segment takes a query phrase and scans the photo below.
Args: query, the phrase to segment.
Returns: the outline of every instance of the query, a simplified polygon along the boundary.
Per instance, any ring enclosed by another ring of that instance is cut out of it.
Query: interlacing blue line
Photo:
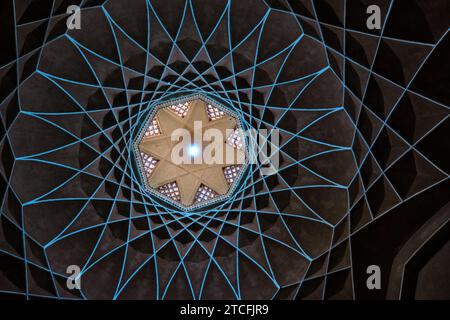
[[[367,157],[371,156],[380,170],[380,175],[395,189],[372,153],[372,145],[361,139],[368,151],[359,163],[353,149],[357,137],[363,135],[357,127],[359,116],[354,121],[345,107],[344,94],[349,92],[358,100],[345,81],[345,66],[342,78],[330,65],[327,52],[331,52],[353,63],[397,86],[400,86],[372,71],[376,57],[368,68],[346,57],[346,37],[344,37],[343,54],[328,46],[319,27],[320,40],[306,34],[298,17],[319,24],[313,1],[314,18],[302,16],[291,11],[267,8],[266,12],[245,36],[237,43],[232,41],[231,16],[232,0],[228,1],[208,35],[202,35],[199,22],[203,19],[196,14],[192,0],[186,0],[176,34],[172,36],[150,0],[146,0],[146,25],[141,28],[147,35],[145,45],[140,44],[108,11],[107,2],[94,9],[106,19],[116,52],[118,61],[114,61],[78,40],[75,33],[69,32],[51,41],[67,41],[78,54],[95,81],[90,83],[52,74],[38,67],[34,75],[49,83],[73,104],[73,110],[62,112],[48,112],[28,111],[19,99],[20,114],[41,122],[70,138],[72,142],[30,154],[15,156],[15,160],[31,165],[39,163],[74,172],[66,180],[35,198],[22,203],[21,224],[6,215],[2,215],[22,232],[24,257],[0,249],[0,251],[24,262],[26,287],[25,296],[29,298],[28,277],[28,265],[50,273],[57,298],[62,298],[55,277],[68,278],[52,269],[47,252],[52,246],[92,230],[99,230],[97,238],[82,268],[81,277],[115,254],[123,254],[113,299],[118,299],[140,272],[152,264],[155,272],[154,296],[158,299],[166,299],[176,278],[182,276],[187,280],[187,288],[193,299],[202,299],[212,268],[217,269],[235,298],[242,299],[240,265],[245,261],[251,263],[279,290],[287,284],[280,284],[268,249],[269,243],[275,243],[305,260],[309,268],[316,257],[310,255],[286,222],[286,218],[317,222],[332,231],[332,242],[336,226],[349,215],[352,207],[348,190],[360,173]],[[245,129],[277,128],[284,138],[274,149],[285,162],[275,175],[280,186],[271,191],[269,177],[259,174],[263,164],[256,164],[248,167],[233,194],[227,199],[208,207],[186,213],[151,195],[141,181],[141,176],[135,169],[133,143],[153,108],[173,96],[201,94],[220,101],[232,108]],[[24,208],[40,204],[79,201],[85,202],[69,222],[48,243],[41,243],[29,234],[24,224]],[[347,191],[347,209],[340,221],[331,223],[296,191],[325,188]],[[273,55],[261,59],[262,39],[270,17],[280,11],[296,21],[299,30],[280,30],[298,35],[291,42],[285,44]],[[295,51],[306,41],[312,41],[320,47],[327,62],[323,65],[317,64],[317,69],[299,77],[287,80],[280,79]],[[340,153],[351,153],[355,167],[354,176],[344,185],[308,166],[308,160]],[[353,139],[350,145],[338,145],[308,135],[308,129],[319,126],[331,117],[340,113],[347,115],[353,131]],[[341,84],[342,98],[340,105],[313,107],[303,104],[303,97],[311,91],[317,82],[331,75]],[[82,167],[75,167],[46,158],[57,152],[62,152],[78,145],[88,148],[95,156]],[[93,201],[110,201],[110,208],[103,222],[83,227],[74,227]],[[89,196],[59,197],[58,192],[82,176],[90,176],[99,184]],[[67,129],[54,119],[82,114],[95,128],[95,133],[81,137]],[[68,88],[73,86],[101,92],[107,104],[88,110]],[[364,103],[369,81],[365,85],[360,104],[386,127],[394,131],[387,122],[403,96],[408,92],[414,79],[445,33],[436,44],[419,43],[432,48],[405,88],[385,120],[370,111]],[[127,223],[126,238],[118,245],[105,251],[101,248],[108,228],[117,223]],[[126,270],[133,257],[129,246],[141,238],[151,242],[151,250],[132,272]],[[184,28],[193,28],[200,43],[197,51],[190,60],[178,43]],[[295,186],[289,183],[282,174],[294,167],[305,170],[321,183]],[[104,85],[94,59],[119,71],[124,88]],[[158,25],[171,45],[166,61],[161,61],[151,51],[152,44],[159,42],[151,25]],[[193,277],[192,272],[187,261],[195,248],[200,248],[209,260],[201,276]],[[302,141],[322,147],[321,151],[296,159],[289,153],[288,144]],[[144,72],[126,65],[125,46],[132,46],[147,57]],[[297,213],[285,212],[273,196],[279,192],[287,192],[304,206]],[[253,55],[250,67],[238,71],[235,65],[235,58],[253,37],[257,37],[256,48],[247,48]],[[175,250],[177,261],[169,277],[164,279],[158,255],[171,247]],[[232,248],[236,260],[235,269],[231,272],[222,266],[217,256],[220,245]],[[297,89],[285,106],[270,105],[271,98],[281,86],[290,86]],[[262,226],[261,217],[276,217],[284,230],[283,238],[265,233]],[[262,250],[258,257],[253,256],[240,246],[242,233],[253,234]],[[46,266],[42,266],[27,258],[26,239],[43,248]],[[214,62],[207,45],[219,34],[226,39],[224,56]],[[279,67],[271,83],[256,84],[257,70],[272,63]],[[300,128],[287,129],[280,124],[293,113],[314,115]],[[256,205],[260,196],[267,196],[274,210],[243,209],[244,202],[250,200]],[[108,92],[124,92],[128,102],[134,95],[139,95],[138,102],[113,105],[108,98]],[[196,73],[190,81],[184,71],[179,72],[168,64],[176,57],[186,64],[186,69]],[[126,80],[129,73],[143,78],[141,89],[129,89]],[[93,173],[88,169],[101,160],[107,162],[111,168],[104,174]],[[150,60],[164,68],[160,78],[147,75]],[[148,229],[133,237],[133,223],[139,219],[146,219]],[[220,75],[219,68],[229,61],[231,75],[210,80],[210,73]],[[105,128],[95,119],[108,113],[113,115],[115,123]],[[118,188],[109,199],[98,193],[108,183]],[[110,145],[100,152],[90,141],[102,137]],[[242,216],[255,214],[255,229],[242,224]],[[222,234],[226,227],[237,230],[235,243]],[[195,61],[206,58],[209,67],[201,72],[195,66]],[[405,152],[413,150],[426,158],[415,146],[398,135],[408,148]],[[177,238],[184,235],[191,239],[184,247],[178,245]],[[239,78],[251,76],[247,87],[238,87]],[[254,94],[258,91],[266,92],[263,103],[258,103]],[[143,216],[134,213],[133,205],[141,205],[146,212]],[[116,212],[119,204],[128,204],[129,212]],[[263,119],[269,114],[277,114],[273,123]],[[383,36],[385,22],[378,38],[377,53]],[[394,0],[391,0],[384,21],[388,20]],[[166,74],[174,75],[178,78],[174,81],[164,80]],[[208,246],[201,238],[209,235],[213,236]],[[130,200],[121,196],[121,189],[130,193]],[[149,82],[157,82],[157,87],[153,89],[146,88]],[[240,98],[242,92],[248,92],[248,102]],[[168,235],[168,239],[161,239],[156,235],[161,232]],[[117,114],[126,111],[128,116],[121,120]],[[112,134],[117,129],[121,134],[117,140]],[[116,160],[111,159],[110,155],[113,151],[118,155]],[[82,287],[80,293],[83,299],[88,298]],[[18,198],[8,180],[7,187]],[[264,189],[256,190],[257,183],[262,183]],[[361,183],[363,190],[361,197],[365,197],[366,187]],[[435,166],[448,180],[448,174]],[[304,279],[299,279],[296,283],[299,288]],[[119,177],[110,178],[115,172],[119,172]],[[186,24],[187,19],[192,19],[193,25]],[[404,201],[397,192],[399,204]],[[233,83],[232,88],[228,88],[226,83]],[[158,219],[161,223],[155,224],[153,219]],[[345,13],[347,1],[343,1]]]

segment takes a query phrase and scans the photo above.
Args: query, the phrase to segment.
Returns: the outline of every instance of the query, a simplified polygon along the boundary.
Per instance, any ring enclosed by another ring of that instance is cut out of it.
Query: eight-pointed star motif
[[[245,160],[245,153],[242,148],[230,142],[230,134],[239,127],[235,118],[223,112],[200,99],[196,99],[186,103],[167,107],[159,109],[151,122],[155,133],[144,136],[139,145],[139,151],[143,154],[152,158],[154,167],[148,175],[148,185],[164,194],[168,186],[176,191],[176,197],[171,198],[180,202],[184,206],[189,206],[197,202],[203,201],[213,197],[226,194],[230,188],[230,179],[226,178],[226,173],[230,167],[239,169]],[[175,150],[188,150],[193,146],[198,149],[198,156],[192,156],[192,161],[180,163],[173,155],[180,155]],[[223,151],[213,154],[216,158],[215,163],[206,163],[203,153],[213,143]],[[205,141],[204,135],[210,128],[220,133],[221,140],[217,143],[213,140]],[[173,134],[180,129],[186,130],[191,138],[179,140],[173,138]],[[199,141],[194,141],[194,137],[200,137]]]

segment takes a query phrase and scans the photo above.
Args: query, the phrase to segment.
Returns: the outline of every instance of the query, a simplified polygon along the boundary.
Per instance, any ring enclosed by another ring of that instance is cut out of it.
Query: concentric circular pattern
[[[29,297],[100,299],[262,298],[291,299],[450,297],[450,285],[441,279],[449,279],[449,120],[449,2],[417,0],[295,0],[121,1],[7,0],[0,3],[2,48],[0,55],[1,166],[0,289],[3,294]],[[233,107],[247,129],[280,129],[280,165],[276,175],[262,175],[258,164],[245,171],[240,185],[228,200],[188,215],[153,198],[145,190],[133,156],[132,145],[141,124],[150,111],[149,105],[187,94],[201,94]],[[382,12],[382,30],[366,30],[366,9],[369,4],[378,4]],[[67,30],[65,10],[69,4],[81,5],[81,30]],[[382,290],[368,290],[366,268],[372,264],[382,267]],[[68,265],[81,266],[81,290],[69,290],[66,285]]]

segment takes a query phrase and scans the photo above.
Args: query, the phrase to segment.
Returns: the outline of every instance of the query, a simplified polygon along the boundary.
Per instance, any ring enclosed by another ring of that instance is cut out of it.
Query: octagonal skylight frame
[[[138,174],[147,192],[161,200],[162,200],[179,209],[185,214],[191,211],[209,207],[215,204],[230,198],[240,183],[244,174],[248,168],[249,161],[248,138],[244,135],[242,136],[243,142],[243,150],[245,154],[245,160],[241,165],[241,169],[237,174],[234,180],[230,185],[227,193],[222,195],[217,196],[209,200],[193,204],[189,206],[185,206],[180,202],[174,200],[151,187],[148,183],[148,178],[145,173],[145,170],[139,146],[148,128],[151,124],[156,115],[159,110],[170,106],[193,101],[198,99],[203,101],[222,111],[236,120],[236,129],[244,131],[244,127],[241,119],[238,114],[221,103],[202,94],[190,94],[168,99],[154,105],[153,108],[145,118],[132,145],[134,157],[138,167]]]

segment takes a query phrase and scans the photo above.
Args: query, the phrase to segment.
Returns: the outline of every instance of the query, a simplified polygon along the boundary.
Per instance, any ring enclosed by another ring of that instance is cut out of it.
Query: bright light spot
[[[200,148],[197,145],[193,144],[194,145],[190,145],[188,149],[188,152],[190,156],[194,157],[198,156],[200,152]]]

